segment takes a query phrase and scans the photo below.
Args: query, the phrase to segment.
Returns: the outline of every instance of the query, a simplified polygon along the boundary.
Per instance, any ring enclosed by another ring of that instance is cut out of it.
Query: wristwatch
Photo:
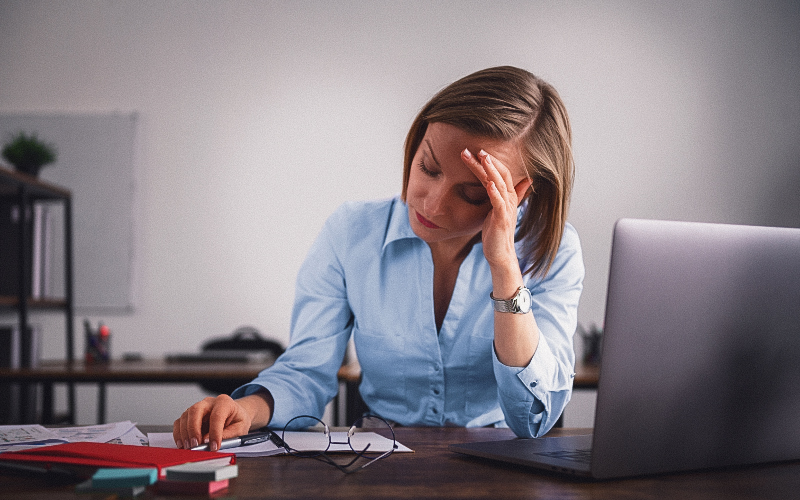
[[[531,310],[532,302],[531,293],[525,286],[521,286],[517,290],[514,296],[507,300],[497,299],[490,292],[490,298],[492,299],[495,311],[504,313],[525,314]]]

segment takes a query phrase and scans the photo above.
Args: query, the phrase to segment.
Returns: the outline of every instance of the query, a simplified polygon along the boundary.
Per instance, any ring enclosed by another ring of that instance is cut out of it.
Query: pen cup
[[[111,335],[110,330],[106,325],[100,324],[96,332],[92,329],[86,320],[85,322],[86,346],[85,361],[87,365],[100,364],[104,364],[110,362],[110,345]]]

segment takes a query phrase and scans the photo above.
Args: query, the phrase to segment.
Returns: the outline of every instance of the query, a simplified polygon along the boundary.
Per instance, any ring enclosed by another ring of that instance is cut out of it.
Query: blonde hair
[[[532,181],[515,241],[522,241],[523,254],[522,258],[523,272],[543,276],[548,272],[559,247],[567,217],[574,176],[574,164],[571,145],[571,129],[566,109],[559,95],[552,86],[529,72],[515,67],[503,66],[482,70],[467,76],[442,89],[424,106],[415,119],[406,137],[402,197],[405,202],[412,161],[430,123],[440,122],[455,126],[473,135],[516,142],[519,146],[526,174]]]

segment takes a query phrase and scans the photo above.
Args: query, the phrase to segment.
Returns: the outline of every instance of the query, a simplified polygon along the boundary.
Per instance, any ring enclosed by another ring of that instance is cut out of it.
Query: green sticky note
[[[92,488],[123,488],[139,486],[146,486],[155,483],[157,479],[158,473],[157,468],[101,468],[92,476]]]

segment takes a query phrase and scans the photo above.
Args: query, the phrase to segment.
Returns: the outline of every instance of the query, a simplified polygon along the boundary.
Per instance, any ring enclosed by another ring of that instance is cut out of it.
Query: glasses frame
[[[311,458],[319,460],[335,467],[345,474],[349,474],[365,468],[375,462],[392,454],[398,447],[394,430],[388,421],[376,415],[365,414],[353,423],[347,432],[347,442],[334,441],[329,426],[319,418],[308,415],[300,415],[289,420],[281,432],[281,445],[289,455],[303,458]],[[324,451],[305,452],[291,448],[284,439],[287,430],[293,422],[302,419],[309,419],[324,426],[322,432],[327,438],[328,444]],[[386,427],[391,433],[392,445],[390,449],[375,457],[366,455],[369,448],[369,444],[362,450],[358,450],[353,446],[351,439],[363,421],[368,419],[374,419],[384,423]],[[332,444],[347,445],[357,455],[346,464],[340,464],[333,460],[327,453]],[[358,467],[351,468],[361,458],[370,460]]]

